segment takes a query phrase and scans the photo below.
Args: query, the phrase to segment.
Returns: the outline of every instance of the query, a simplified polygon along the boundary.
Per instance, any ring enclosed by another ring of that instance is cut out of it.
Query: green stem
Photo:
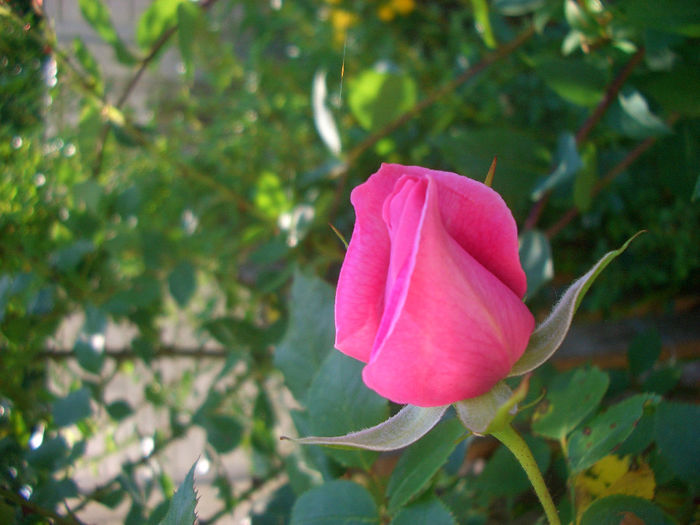
[[[516,458],[526,473],[539,499],[544,510],[550,525],[561,525],[558,513],[544,481],[543,477],[528,446],[523,439],[511,425],[507,425],[504,429],[490,433],[507,447]]]

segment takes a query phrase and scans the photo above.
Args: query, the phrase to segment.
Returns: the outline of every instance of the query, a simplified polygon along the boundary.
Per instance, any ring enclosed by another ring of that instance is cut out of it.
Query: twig
[[[198,358],[225,359],[229,354],[227,351],[214,349],[200,348],[181,348],[166,346],[162,346],[152,355],[153,359],[174,358]],[[40,352],[36,357],[39,359],[45,359],[53,361],[58,361],[75,358],[75,352],[69,349],[60,349],[54,350],[48,349]],[[105,358],[121,361],[132,359],[140,357],[141,355],[129,349],[116,349],[114,350],[106,350],[104,354]]]
[[[33,514],[41,516],[48,519],[53,523],[57,525],[82,525],[82,522],[75,517],[72,513],[69,517],[62,516],[51,510],[40,506],[32,502],[27,500],[10,490],[0,487],[0,496],[11,503],[22,507],[23,511],[29,514]]]
[[[592,130],[601,119],[606,111],[616,98],[627,79],[634,69],[644,57],[645,51],[645,47],[640,47],[636,53],[631,58],[610,85],[606,91],[605,95],[594,111],[584,123],[576,134],[576,143],[578,147],[585,141]]]
[[[236,508],[240,508],[242,503],[252,506],[259,493],[261,493],[275,486],[275,484],[279,484],[287,478],[283,464],[279,464],[274,469],[267,478],[254,478],[250,487],[236,497],[237,503]],[[199,520],[200,525],[206,525],[215,523],[224,516],[230,513],[234,509],[229,509],[223,508],[210,517],[205,519],[201,518]]]
[[[657,137],[650,137],[637,145],[634,149],[629,152],[621,162],[616,165],[595,185],[591,192],[591,196],[595,196],[615,178],[634,162],[637,158],[651,147],[656,141]],[[576,206],[573,206],[553,225],[545,231],[545,235],[550,239],[556,235],[574,219],[580,212]]]
[[[602,118],[605,113],[615,99],[629,76],[645,55],[645,49],[641,46],[614,79],[608,87],[603,98],[593,112],[582,125],[576,134],[576,145],[579,146],[586,140],[593,129]],[[549,199],[551,190],[544,193],[534,204],[524,223],[523,228],[525,230],[533,229],[537,224],[544,208]]]
[[[634,148],[617,164],[606,173],[595,185],[591,191],[591,197],[596,196],[645,152],[658,141],[658,137],[650,137],[641,142]],[[574,219],[580,212],[576,206],[572,206],[557,222],[545,231],[545,235],[550,239],[556,235]],[[667,120],[667,124],[671,126],[677,121],[678,115],[674,114]]]
[[[479,62],[417,103],[410,109],[358,144],[349,152],[341,169],[335,174],[339,179],[336,188],[335,200],[328,217],[333,217],[341,199],[350,168],[359,157],[378,142],[405,124],[421,112],[435,103],[440,99],[471,79],[494,63],[510,55],[532,37],[535,33],[534,27],[529,27],[510,42],[504,45],[495,51],[487,55]]]
[[[135,73],[125,87],[114,106],[120,110],[126,102],[146,70],[150,64],[177,31],[179,25],[175,24],[164,31],[154,43],[148,54],[141,60]],[[104,149],[106,141],[109,135],[110,128],[109,121],[103,125],[96,147],[95,160],[93,165],[92,174],[93,178],[98,176],[101,170],[104,156]],[[204,0],[199,4],[202,10],[207,10],[219,0]]]

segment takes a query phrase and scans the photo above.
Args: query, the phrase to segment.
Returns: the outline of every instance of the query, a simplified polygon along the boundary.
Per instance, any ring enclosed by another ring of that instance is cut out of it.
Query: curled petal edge
[[[450,405],[435,407],[419,407],[411,405],[406,405],[396,414],[387,420],[373,427],[341,436],[325,437],[310,436],[298,439],[282,436],[281,439],[293,441],[300,444],[327,445],[333,446],[358,448],[377,451],[391,451],[405,447],[415,442],[429,432],[440,420]]]
[[[568,332],[575,313],[587,291],[601,272],[618,256],[626,250],[630,243],[645,231],[640,231],[625,242],[619,249],[608,252],[584,275],[572,283],[550,314],[534,331],[531,336],[526,350],[510,371],[509,376],[516,376],[525,374],[535,369],[548,360],[561,345]]]

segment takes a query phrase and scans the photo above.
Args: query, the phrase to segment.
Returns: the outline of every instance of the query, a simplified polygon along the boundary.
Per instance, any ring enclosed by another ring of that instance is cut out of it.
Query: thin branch
[[[630,74],[643,58],[646,50],[641,46],[609,85],[603,98],[593,112],[582,125],[576,134],[576,145],[579,146],[587,139],[593,129],[600,121],[609,107],[614,101]],[[537,224],[551,193],[551,190],[544,193],[534,204],[524,223],[523,228],[525,230],[533,229]]]
[[[351,165],[360,155],[397,129],[401,127],[417,115],[486,69],[494,63],[510,55],[534,35],[534,27],[530,27],[517,37],[497,50],[487,55],[479,62],[443,86],[434,91],[428,96],[419,102],[409,110],[367,138],[353,149],[348,155],[346,164]]]
[[[252,506],[258,496],[264,494],[276,485],[280,485],[286,478],[284,465],[280,464],[274,468],[268,477],[264,478],[254,478],[250,487],[236,497],[237,504],[237,508],[244,504]],[[232,512],[233,509],[229,509],[223,508],[210,517],[205,519],[200,517],[198,522],[202,525],[206,525],[216,523],[221,518]]]
[[[148,54],[141,60],[135,73],[125,87],[118,99],[115,105],[116,109],[121,109],[129,98],[147,68],[177,31],[179,25],[175,24],[164,31],[154,43]],[[96,149],[95,160],[92,171],[92,176],[97,177],[101,171],[104,155],[104,149],[106,141],[109,135],[110,128],[109,121],[102,126]],[[219,0],[204,0],[199,3],[201,9],[206,10],[213,6]]]
[[[605,187],[611,183],[613,179],[619,175],[656,142],[657,137],[651,137],[641,142],[625,156],[625,158],[612,168],[595,186],[591,192],[591,197],[595,196]],[[580,214],[580,210],[574,205],[553,225],[545,231],[545,235],[550,239],[554,237],[576,217]]]
[[[509,56],[531,38],[535,33],[534,27],[529,27],[510,42],[502,46],[494,52],[488,54],[479,62],[420,101],[409,110],[399,116],[379,130],[369,136],[357,145],[348,153],[344,165],[334,175],[339,178],[334,202],[329,217],[334,217],[344,190],[347,176],[351,167],[362,154],[383,139],[401,127],[427,108],[433,105],[440,99],[449,94],[496,62]]]
[[[152,359],[180,358],[197,358],[226,359],[230,354],[226,350],[220,349],[194,348],[180,348],[168,346],[162,346],[152,355]],[[75,351],[68,349],[47,349],[40,352],[36,357],[43,360],[60,361],[68,359],[75,359]],[[104,358],[113,359],[119,362],[122,361],[140,358],[142,354],[139,354],[130,349],[110,349],[105,351]]]
[[[641,142],[634,148],[617,164],[606,173],[595,185],[591,191],[591,197],[598,195],[603,189],[612,183],[614,179],[622,173],[644,153],[656,143],[659,137],[650,137]],[[553,225],[545,231],[545,235],[550,239],[557,235],[563,229],[580,213],[579,209],[574,205]],[[679,115],[675,114],[668,119],[667,124],[671,127],[676,121]]]
[[[175,164],[181,176],[195,180],[200,183],[209,187],[236,205],[240,212],[248,213],[265,222],[270,222],[270,218],[266,216],[250,204],[250,202],[242,197],[229,187],[223,184],[211,176],[203,172],[191,169],[188,165],[174,160],[159,150],[146,138],[142,132],[135,127],[127,120],[123,127],[139,145],[155,156],[166,162]]]
[[[12,504],[20,506],[25,514],[32,514],[40,516],[49,520],[56,525],[80,525],[83,523],[72,514],[68,517],[62,516],[51,510],[40,506],[32,502],[27,500],[10,490],[0,487],[0,497],[4,499]]]
[[[594,111],[584,123],[576,134],[576,143],[578,147],[585,141],[592,130],[601,119],[609,107],[614,101],[627,79],[635,68],[641,61],[645,54],[645,47],[640,47],[627,63],[610,85],[606,91],[605,95]]]

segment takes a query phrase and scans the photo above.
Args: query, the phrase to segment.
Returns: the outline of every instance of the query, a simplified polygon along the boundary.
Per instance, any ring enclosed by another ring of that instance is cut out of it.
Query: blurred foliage
[[[342,512],[347,497],[371,520],[391,507],[397,525],[428,515],[439,522],[484,523],[538,511],[519,480],[494,488],[510,458],[494,454],[482,479],[456,476],[465,447],[457,447],[444,466],[426,465],[425,483],[400,499],[390,480],[370,469],[373,455],[311,449],[282,451],[276,438],[289,410],[278,371],[301,407],[291,415],[298,434],[313,434],[335,405],[351,414],[340,433],[386,416],[387,404],[365,393],[340,403],[355,369],[332,353],[332,289],[314,275],[334,281],[345,250],[328,226],[329,222],[349,239],[354,218],[347,195],[384,161],[424,165],[482,179],[494,157],[499,157],[494,186],[505,197],[524,233],[531,305],[538,310],[569,280],[640,229],[648,230],[593,288],[586,303],[590,311],[626,312],[638,305],[672,310],[679,298],[696,298],[700,281],[698,117],[700,10],[692,0],[626,0],[605,4],[595,0],[363,1],[154,0],[134,21],[132,42],[104,0],[78,1],[83,17],[129,80],[119,84],[86,41],[58,42],[37,0],[0,1],[0,496],[0,512],[20,523],[77,518],[88,504],[126,508],[126,523],[159,522],[167,513],[176,484],[160,463],[160,454],[195,427],[206,434],[207,475],[218,491],[214,522],[284,475],[289,479],[252,523],[304,521],[306,513],[327,503]],[[678,442],[659,431],[631,451],[632,466],[654,470],[655,502],[681,522],[690,522],[697,481],[678,454]],[[123,460],[119,474],[85,490],[72,478],[77,467],[91,464],[85,450],[93,441],[102,443],[107,454],[135,445],[142,453]],[[657,364],[611,390],[673,394],[681,369]],[[653,397],[633,424],[676,426],[694,408]],[[74,313],[80,328],[64,361],[46,352],[62,322]],[[539,436],[533,448],[562,484],[558,497],[566,506],[567,454],[552,455]],[[251,459],[251,486],[240,488],[228,478],[223,460],[239,449]],[[116,359],[103,343],[112,323],[133,328],[134,338]],[[163,333],[170,326],[189,326],[195,348],[167,345]],[[116,377],[132,378],[139,390],[116,398],[106,395]],[[164,365],[185,352],[193,363],[173,376]],[[144,412],[167,423],[154,430],[136,424]],[[324,484],[349,470],[360,474],[366,489],[348,480]],[[318,375],[318,370],[346,370],[336,384]],[[149,80],[147,102],[133,101],[135,92]],[[188,485],[174,504],[189,508]],[[216,357],[202,345],[214,342]],[[615,499],[610,505],[641,505]],[[605,492],[588,491],[591,501]]]

